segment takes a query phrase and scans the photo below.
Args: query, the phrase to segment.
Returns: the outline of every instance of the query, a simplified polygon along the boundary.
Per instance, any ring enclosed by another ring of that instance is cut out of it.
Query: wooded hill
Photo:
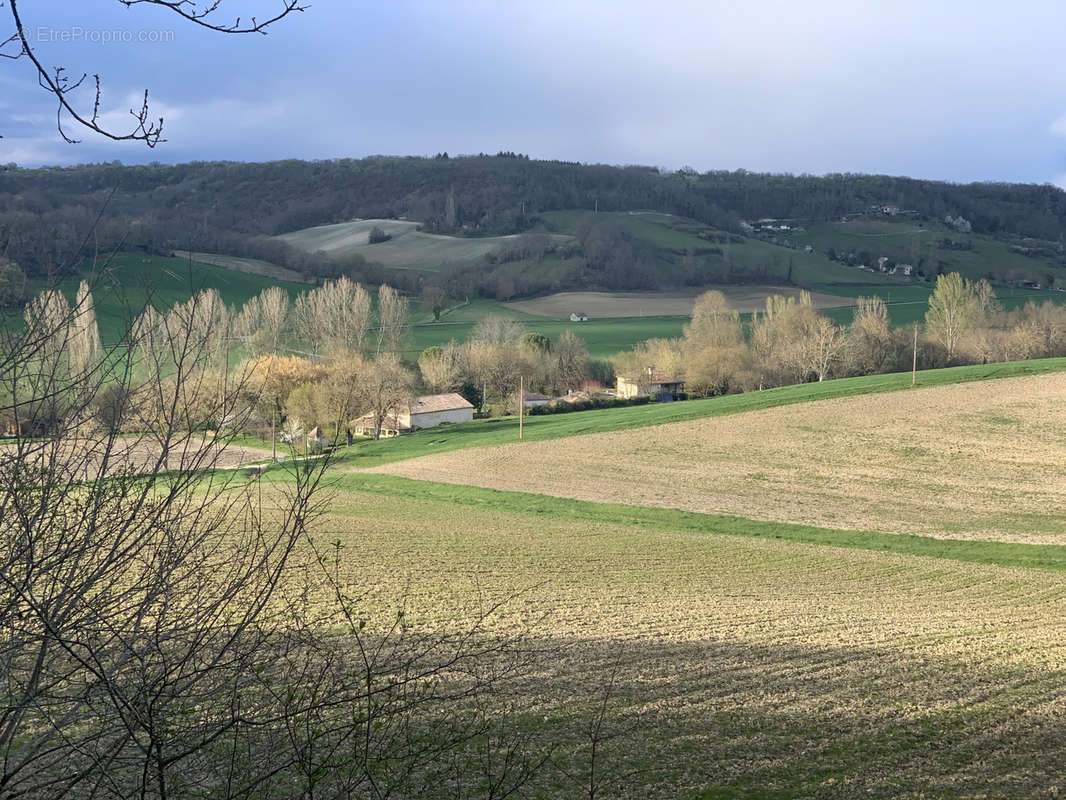
[[[71,269],[85,256],[85,247],[167,253],[179,249],[261,258],[314,275],[350,274],[369,283],[387,280],[413,291],[428,279],[445,284],[456,279],[454,290],[498,295],[503,277],[505,295],[580,287],[616,289],[699,283],[710,275],[696,263],[702,254],[681,248],[690,261],[684,270],[661,270],[662,254],[608,218],[563,230],[552,223],[552,212],[654,210],[690,220],[708,229],[746,238],[753,232],[742,223],[770,218],[808,227],[853,216],[891,220],[946,222],[969,234],[993,237],[1040,256],[1034,274],[1065,265],[1060,241],[1066,231],[1066,193],[1054,186],[981,183],[964,185],[885,176],[851,175],[801,176],[732,172],[661,171],[651,167],[625,167],[533,160],[510,152],[493,156],[379,157],[351,160],[125,166],[116,163],[40,169],[0,168],[0,256],[16,262],[31,277]],[[294,247],[275,236],[318,225],[357,218],[403,218],[421,223],[425,232],[477,237],[543,230],[577,234],[576,246],[554,253],[536,252],[537,240],[495,258],[461,276],[409,274],[403,280],[360,255],[329,259]],[[769,266],[728,265],[713,276],[734,281],[766,279]],[[549,279],[536,276],[544,271],[499,266],[547,258],[570,263]],[[781,250],[782,276],[787,277],[788,250]],[[728,237],[707,243],[708,251],[729,243]]]

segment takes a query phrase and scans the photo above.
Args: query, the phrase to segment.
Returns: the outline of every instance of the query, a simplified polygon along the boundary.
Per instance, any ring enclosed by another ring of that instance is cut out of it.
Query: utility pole
[[[916,367],[917,353],[918,331],[918,325],[916,322],[914,325],[913,352],[912,369],[912,387],[916,386]]]
[[[520,376],[520,382],[518,402],[519,426],[519,439],[523,440],[523,428],[524,406],[524,376]]]

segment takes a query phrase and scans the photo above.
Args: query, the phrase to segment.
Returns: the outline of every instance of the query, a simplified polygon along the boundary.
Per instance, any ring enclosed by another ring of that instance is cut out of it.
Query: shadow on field
[[[721,641],[675,642],[557,641],[537,642],[537,648],[552,655],[541,672],[526,676],[512,689],[526,701],[522,724],[535,726],[534,739],[553,747],[553,766],[533,781],[554,793],[588,796],[590,765],[594,765],[599,797],[836,797],[965,796],[1026,797],[1055,795],[1066,767],[1063,673],[1016,666],[1007,668],[936,657],[933,642],[909,651],[742,644]]]

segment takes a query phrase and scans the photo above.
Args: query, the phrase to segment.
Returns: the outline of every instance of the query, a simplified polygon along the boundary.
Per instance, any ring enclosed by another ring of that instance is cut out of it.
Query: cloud
[[[834,0],[813,0],[805,5],[769,0],[757,6],[719,2],[592,0],[581,3],[490,4],[487,0],[440,4],[395,0],[386,5],[313,4],[308,11],[278,25],[269,37],[225,37],[187,31],[166,46],[127,45],[54,51],[58,63],[102,73],[107,124],[128,130],[145,86],[151,87],[152,117],[165,116],[165,143],[153,151],[135,143],[115,145],[85,132],[81,146],[59,151],[65,162],[120,158],[124,161],[357,157],[373,153],[418,154],[516,150],[535,156],[588,161],[800,172],[864,171],[964,180],[1042,180],[1065,169],[1066,114],[1049,125],[1047,113],[1066,97],[1066,75],[1054,61],[1066,5],[1035,0],[1025,15],[979,0],[965,13],[919,0],[857,6]],[[11,105],[0,114],[0,134],[56,141],[54,105],[30,80],[18,88],[0,76],[0,95]],[[47,2],[72,16],[80,13],[59,0]],[[8,149],[0,139],[0,161]]]

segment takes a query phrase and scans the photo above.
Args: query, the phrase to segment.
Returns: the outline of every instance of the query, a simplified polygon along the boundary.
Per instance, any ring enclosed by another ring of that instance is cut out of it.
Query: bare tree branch
[[[139,106],[128,110],[134,124],[124,132],[103,123],[100,117],[102,96],[101,77],[92,73],[92,97],[91,108],[84,107],[75,99],[90,75],[86,72],[74,78],[63,66],[48,68],[37,51],[19,10],[20,0],[7,0],[6,4],[14,27],[14,32],[0,43],[0,55],[11,60],[25,59],[31,62],[37,73],[39,86],[57,99],[57,130],[64,141],[71,144],[81,142],[64,128],[64,121],[68,118],[80,126],[114,141],[140,141],[151,149],[163,142],[163,117],[153,118],[149,108],[149,93],[146,88]],[[144,4],[163,7],[191,23],[216,32],[231,34],[268,33],[267,28],[293,13],[305,11],[309,6],[299,0],[283,0],[280,11],[263,20],[254,17],[243,25],[239,17],[232,23],[216,24],[212,17],[221,9],[222,0],[204,4],[190,0],[117,0],[127,7]],[[0,2],[0,9],[4,8],[4,2]]]

